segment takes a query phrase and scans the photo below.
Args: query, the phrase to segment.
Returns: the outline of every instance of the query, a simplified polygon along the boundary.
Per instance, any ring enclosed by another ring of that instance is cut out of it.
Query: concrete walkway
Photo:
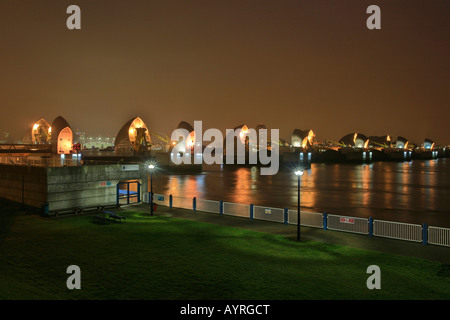
[[[431,245],[425,245],[418,243],[408,241],[377,237],[370,237],[365,235],[307,227],[301,226],[301,241],[316,241],[381,252],[420,258],[438,262],[446,264],[450,264],[450,247]],[[297,226],[293,225],[246,218],[196,211],[178,208],[171,208],[159,205],[153,215],[159,215],[192,220],[226,226],[251,230],[256,231],[281,235],[293,240],[297,239]],[[140,204],[121,208],[120,211],[133,210],[144,211],[150,213],[150,208],[148,204]]]

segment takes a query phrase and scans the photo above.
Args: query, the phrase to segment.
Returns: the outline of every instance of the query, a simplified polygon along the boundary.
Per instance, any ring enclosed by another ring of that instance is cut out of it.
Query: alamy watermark
[[[379,266],[375,265],[371,265],[367,268],[366,272],[367,274],[371,274],[368,278],[366,282],[366,284],[367,288],[371,290],[376,289],[381,289],[381,271]]]
[[[81,271],[79,266],[75,265],[71,265],[67,267],[66,272],[68,274],[72,274],[67,278],[66,282],[66,285],[69,290],[77,289],[81,289]]]
[[[71,265],[66,268],[66,273],[71,275],[67,278],[66,283],[67,289],[72,290],[77,289],[77,290],[81,289],[81,271],[79,266],[75,265]],[[367,278],[366,285],[369,290],[377,289],[381,290],[381,271],[379,266],[375,265],[371,265],[367,267],[366,273],[371,275]],[[190,310],[189,306],[188,304],[188,308],[182,308],[181,314],[197,314],[199,310]],[[251,314],[247,309],[247,314]],[[212,310],[210,312],[212,315]],[[226,315],[227,310],[225,310]]]
[[[77,5],[71,5],[66,8],[66,13],[71,15],[67,19],[66,23],[67,29],[72,30],[81,30],[81,8]],[[366,13],[371,15],[366,19],[366,25],[367,29],[372,30],[377,29],[381,29],[381,10],[379,6],[375,5],[371,5],[366,9]]]
[[[207,130],[203,133],[202,121],[194,121],[194,131],[190,132],[186,129],[180,128],[176,129],[171,135],[171,139],[175,144],[171,152],[171,159],[174,164],[220,164],[224,164],[224,150],[226,164],[262,164],[261,175],[275,175],[279,169],[279,129],[270,129],[270,139],[268,138],[267,129],[260,129],[256,130],[245,126],[235,129],[226,129],[226,133],[225,138],[220,130],[212,128]],[[203,141],[211,142],[203,148]]]

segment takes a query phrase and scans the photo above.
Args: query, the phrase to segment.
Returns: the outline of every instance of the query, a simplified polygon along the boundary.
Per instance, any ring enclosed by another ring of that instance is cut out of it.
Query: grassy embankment
[[[161,216],[152,216],[134,211],[126,211],[127,222],[101,225],[92,222],[92,216],[77,216],[60,219],[49,219],[17,212],[8,212],[6,207],[0,216],[0,299],[215,299],[258,299],[281,300],[322,299],[450,299],[450,276],[441,274],[443,265],[434,262],[309,241],[298,243],[281,236]],[[366,268],[373,263],[381,268],[381,290],[369,290],[366,286]],[[67,275],[66,270],[69,265],[78,265],[81,270],[81,290],[68,290],[66,286]]]

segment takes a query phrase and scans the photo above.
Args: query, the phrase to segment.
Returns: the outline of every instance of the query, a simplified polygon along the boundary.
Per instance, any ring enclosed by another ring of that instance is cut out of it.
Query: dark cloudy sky
[[[171,133],[180,121],[202,120],[204,128],[217,128],[223,130],[245,123],[251,127],[263,122],[269,128],[280,129],[281,136],[288,139],[294,129],[313,129],[319,139],[336,140],[351,132],[358,132],[368,135],[401,135],[418,142],[427,137],[442,143],[450,143],[449,91],[450,0],[370,0],[190,0],[126,1],[0,0],[0,100],[1,108],[0,131],[9,131],[20,139],[33,122],[43,117],[50,122],[59,115],[64,116],[73,128],[95,135],[114,135],[126,121],[135,116],[140,116],[152,131]],[[67,30],[66,25],[66,8],[72,4],[80,5],[82,30]],[[366,25],[366,9],[371,3],[381,7],[381,30],[367,30]]]

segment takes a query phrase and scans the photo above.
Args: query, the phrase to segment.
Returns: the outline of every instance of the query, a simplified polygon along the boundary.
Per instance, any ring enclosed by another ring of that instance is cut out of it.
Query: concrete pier
[[[40,208],[46,203],[49,212],[54,212],[78,208],[82,209],[94,206],[116,204],[117,198],[117,186],[119,182],[134,180],[141,184],[140,192],[142,200],[142,194],[147,191],[147,171],[144,164],[114,164],[112,165],[72,166],[54,167],[40,167],[22,166],[0,165],[0,197],[32,207]]]

